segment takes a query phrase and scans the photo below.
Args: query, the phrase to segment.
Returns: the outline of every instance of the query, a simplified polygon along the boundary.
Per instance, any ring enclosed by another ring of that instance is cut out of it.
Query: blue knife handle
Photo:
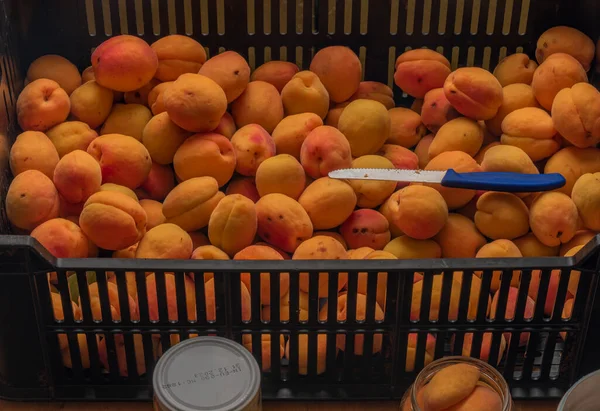
[[[567,183],[565,179],[560,173],[542,174],[526,174],[507,172],[482,172],[458,173],[451,169],[448,169],[440,184],[446,187],[491,191],[512,192],[533,192],[548,191],[562,187]]]

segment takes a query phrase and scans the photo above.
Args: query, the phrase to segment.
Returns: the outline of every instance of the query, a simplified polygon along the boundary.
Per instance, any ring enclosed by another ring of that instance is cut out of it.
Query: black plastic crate
[[[596,238],[575,257],[532,259],[452,259],[400,261],[181,261],[90,259],[80,260],[54,259],[32,238],[12,235],[2,203],[0,253],[0,397],[21,400],[150,400],[150,381],[156,353],[180,339],[198,335],[219,335],[250,343],[259,363],[271,359],[271,369],[263,375],[264,398],[293,399],[399,399],[425,363],[427,334],[435,335],[435,358],[461,353],[464,339],[472,337],[472,352],[476,357],[486,333],[492,336],[490,363],[496,363],[511,386],[514,398],[558,398],[582,375],[600,367],[600,333],[594,323],[600,316],[600,303],[596,298],[600,260],[600,236]],[[137,34],[149,42],[169,33],[190,34],[208,48],[210,56],[229,48],[248,57],[253,68],[270,59],[288,59],[306,68],[315,50],[333,44],[349,45],[362,58],[365,78],[391,84],[395,58],[407,48],[432,47],[445,54],[454,66],[476,65],[492,69],[502,56],[522,50],[533,56],[537,36],[547,28],[561,24],[576,26],[596,40],[598,9],[594,0],[441,0],[85,0],[0,0],[0,89],[2,93],[0,123],[2,155],[18,132],[13,108],[28,64],[41,54],[59,53],[85,69],[92,49],[113,34]],[[261,320],[260,295],[251,294],[250,321],[242,319],[239,277],[242,272],[252,273],[252,289],[260,289],[258,273],[270,272],[271,300],[279,299],[279,275],[290,273],[290,322],[279,321],[279,306],[272,306],[269,323]],[[521,275],[515,318],[489,320],[484,305],[494,270],[503,272],[498,312],[504,312],[512,275]],[[316,283],[319,273],[329,273],[328,302],[337,300],[336,277],[348,272],[348,320],[337,322],[335,303],[323,310]],[[204,281],[195,281],[196,313],[186,313],[185,276],[192,271],[197,276],[214,272],[216,308],[209,322],[204,304]],[[582,272],[571,318],[561,319],[571,270]],[[150,321],[145,279],[147,272],[156,272],[159,322]],[[169,320],[164,273],[175,273],[178,315],[176,322]],[[300,274],[311,277],[308,321],[298,320]],[[368,273],[365,320],[357,320],[355,307],[359,273]],[[56,272],[65,320],[55,320],[48,281],[49,272]],[[468,316],[470,284],[474,271],[484,271],[477,313]],[[86,271],[97,276],[102,320],[93,320]],[[133,272],[138,286],[139,321],[129,312],[126,272]],[[523,319],[531,277],[542,272],[533,318]],[[106,274],[112,272],[116,279],[121,320],[112,321]],[[375,319],[378,273],[388,273],[384,318]],[[275,343],[265,357],[259,346],[265,333],[275,342],[282,336],[290,345],[290,355],[282,361]],[[561,270],[556,302],[550,315],[543,313],[552,270]],[[438,319],[429,320],[434,275],[444,273]],[[411,317],[414,273],[424,273],[424,286],[419,315]],[[76,275],[83,319],[75,320],[68,293],[70,275]],[[464,274],[457,311],[451,311],[449,303],[455,271]],[[417,335],[414,370],[407,372],[409,335]],[[306,377],[299,371],[299,344],[308,340]],[[72,367],[64,367],[59,344],[67,338]],[[102,370],[98,336],[102,335],[110,371]],[[1,176],[2,202],[11,177],[5,161]],[[82,340],[88,343],[90,369],[84,369],[80,355]],[[511,336],[505,355],[497,359],[503,333]],[[381,341],[381,348],[376,354],[354,355],[358,345],[368,354]],[[396,100],[403,105],[411,102],[395,87]],[[336,340],[345,335],[345,352],[337,352]],[[318,376],[318,353],[324,358],[325,372]],[[528,332],[526,347],[519,347],[519,337]],[[120,375],[119,361],[127,365],[128,376]],[[319,321],[319,311],[327,312],[327,320]],[[116,353],[122,340],[124,357]],[[321,352],[317,342],[327,340]]]

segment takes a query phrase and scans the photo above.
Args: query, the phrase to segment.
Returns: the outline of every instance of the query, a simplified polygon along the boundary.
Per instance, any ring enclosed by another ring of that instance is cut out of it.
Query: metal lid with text
[[[164,411],[228,411],[243,410],[257,400],[259,396],[261,377],[259,365],[249,351],[236,342],[220,337],[197,337],[185,341],[169,349],[159,360],[153,373],[153,386],[156,399]]]

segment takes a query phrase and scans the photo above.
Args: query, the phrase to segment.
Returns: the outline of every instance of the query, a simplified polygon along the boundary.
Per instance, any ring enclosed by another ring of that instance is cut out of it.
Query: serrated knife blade
[[[355,169],[341,169],[330,172],[329,177],[338,179],[392,181],[426,183],[438,183],[445,187],[491,191],[512,192],[536,192],[553,190],[562,187],[566,184],[566,179],[560,173],[540,174],[528,174],[508,172],[476,172],[458,173],[452,169],[441,171],[394,169],[380,169],[359,168]]]
[[[446,174],[446,171],[409,170],[403,169],[379,169],[358,168],[354,169],[341,169],[333,171],[329,173],[329,178],[342,179],[374,180],[383,181],[413,182],[430,183],[440,183]]]

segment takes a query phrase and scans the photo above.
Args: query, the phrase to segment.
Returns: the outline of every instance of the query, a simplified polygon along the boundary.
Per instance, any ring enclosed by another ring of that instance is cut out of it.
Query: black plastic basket
[[[600,319],[600,303],[596,298],[600,260],[600,236],[571,258],[453,259],[399,261],[178,261],[94,259],[55,259],[32,238],[12,235],[5,214],[0,215],[0,249],[0,397],[18,400],[149,400],[152,395],[150,383],[158,343],[163,351],[175,341],[171,336],[218,335],[240,341],[248,334],[257,360],[262,364],[261,336],[268,333],[275,342],[283,335],[291,353],[282,362],[276,343],[269,353],[272,368],[263,375],[263,397],[283,399],[399,399],[425,363],[427,333],[436,336],[435,357],[461,353],[465,335],[473,334],[472,354],[477,357],[485,332],[492,335],[490,363],[496,363],[510,385],[514,398],[558,398],[582,375],[600,367],[600,330],[593,324]],[[40,54],[58,53],[86,68],[91,50],[111,35],[123,33],[137,34],[149,42],[169,33],[189,34],[201,42],[211,55],[228,48],[247,56],[254,67],[270,59],[288,59],[305,68],[316,49],[335,44],[349,45],[363,59],[365,78],[391,84],[395,57],[407,48],[428,47],[440,50],[455,66],[476,65],[492,69],[502,56],[522,50],[532,55],[538,35],[552,25],[573,25],[597,39],[599,9],[594,0],[247,0],[59,0],[0,0],[0,88],[3,96],[0,125],[5,150],[17,133],[14,104],[22,85],[23,70]],[[270,272],[271,300],[279,300],[279,277],[283,272],[290,275],[290,322],[279,322],[279,305],[271,306],[271,322],[261,321],[260,294],[251,293],[251,321],[242,320],[239,277],[242,272],[252,273],[252,290],[260,289],[259,273]],[[498,313],[505,311],[511,276],[521,274],[515,319],[489,320],[483,302],[487,299],[493,271],[503,271]],[[195,281],[196,321],[187,320],[184,275],[215,273],[216,320],[207,322],[204,304],[204,281]],[[323,301],[318,298],[317,280],[320,273],[329,273],[329,302],[337,300],[337,277],[348,272],[348,320],[337,322],[335,304],[328,304],[326,321],[318,320]],[[156,272],[160,321],[149,321],[145,279],[147,272]],[[178,320],[168,320],[164,272],[176,273]],[[311,279],[308,322],[298,321],[300,273],[308,273]],[[134,271],[138,289],[140,321],[130,320],[125,273]],[[571,270],[582,272],[571,318],[561,318]],[[474,271],[483,271],[480,303],[475,318],[467,318],[471,278]],[[86,272],[97,274],[103,321],[93,321]],[[357,281],[360,272],[368,273],[366,320],[356,321]],[[106,274],[115,272],[122,320],[111,320]],[[530,280],[537,270],[542,271],[533,319],[523,319]],[[65,320],[54,319],[48,277],[49,272],[56,272]],[[433,322],[429,315],[434,274],[444,273],[439,317]],[[425,273],[419,318],[410,317],[414,272]],[[374,319],[378,275],[388,273],[384,320]],[[69,298],[67,275],[76,275],[83,319],[75,321]],[[449,301],[455,272],[463,272],[457,319],[449,320]],[[550,315],[543,314],[552,270],[561,270],[556,302]],[[300,375],[298,365],[300,335],[308,335],[308,376]],[[414,370],[406,371],[408,337],[418,333]],[[120,375],[114,336],[123,339],[128,375]],[[326,335],[325,372],[317,376],[318,336]],[[57,337],[68,339],[72,368],[64,367]],[[109,372],[100,366],[97,336],[102,336],[107,348]],[[85,370],[81,363],[79,336],[87,342],[91,367]],[[1,184],[3,200],[11,177],[5,161]],[[363,337],[365,355],[354,355],[355,335]],[[497,359],[503,333],[511,336],[505,355]],[[345,352],[336,351],[336,337],[346,336]],[[144,355],[140,364],[135,363],[140,336]],[[382,349],[371,356],[376,339],[381,337]],[[527,345],[519,348],[519,336],[528,332]],[[396,87],[397,102],[410,103]]]

